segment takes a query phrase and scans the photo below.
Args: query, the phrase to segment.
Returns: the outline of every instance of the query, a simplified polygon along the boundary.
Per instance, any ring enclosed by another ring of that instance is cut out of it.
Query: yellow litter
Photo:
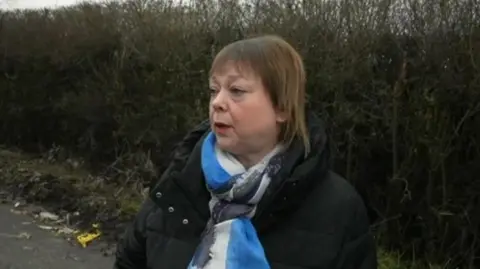
[[[77,241],[81,244],[83,248],[86,248],[88,244],[97,238],[100,237],[101,233],[101,232],[99,229],[99,225],[97,224],[93,224],[91,230],[87,232],[82,233],[76,236]]]

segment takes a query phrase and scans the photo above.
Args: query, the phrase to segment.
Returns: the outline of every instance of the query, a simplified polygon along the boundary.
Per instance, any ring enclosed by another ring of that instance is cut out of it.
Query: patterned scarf
[[[212,197],[210,204],[211,217],[202,236],[202,239],[187,269],[261,269],[270,268],[263,249],[251,220],[255,214],[256,206],[261,199],[273,176],[279,171],[282,161],[281,146],[277,147],[266,156],[257,164],[247,170],[232,156],[220,150],[216,145],[216,139],[214,133],[209,133],[205,139],[202,146],[201,161],[207,187]]]

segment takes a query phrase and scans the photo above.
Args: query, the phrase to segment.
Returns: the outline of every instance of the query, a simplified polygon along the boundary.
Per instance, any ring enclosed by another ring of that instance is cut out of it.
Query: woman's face
[[[209,110],[209,115],[212,129],[217,138],[218,147],[226,151],[238,155],[262,153],[266,154],[277,144],[279,129],[279,124],[285,120],[281,113],[277,112],[272,103],[267,91],[263,85],[261,78],[246,68],[242,68],[242,72],[239,71],[234,63],[227,64],[211,76],[210,81],[211,96]]]

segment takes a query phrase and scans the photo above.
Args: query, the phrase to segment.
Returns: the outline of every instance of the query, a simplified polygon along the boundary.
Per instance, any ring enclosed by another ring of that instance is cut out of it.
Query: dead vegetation
[[[124,230],[124,224],[128,222],[137,210],[144,197],[142,193],[129,188],[127,189],[109,182],[105,176],[94,176],[82,167],[72,167],[70,163],[65,163],[33,156],[17,151],[2,149],[0,153],[0,200],[11,203],[21,212],[30,214],[39,218],[55,222],[61,219],[61,223],[69,227],[81,230],[88,229],[94,224],[99,223],[102,229],[103,238],[114,243]]]

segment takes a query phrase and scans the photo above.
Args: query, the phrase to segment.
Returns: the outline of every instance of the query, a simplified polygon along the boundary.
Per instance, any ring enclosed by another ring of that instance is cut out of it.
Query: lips
[[[219,123],[214,123],[214,126],[220,128],[226,128],[230,127],[230,125],[218,122]]]
[[[223,123],[219,122],[215,122],[217,123],[214,123],[214,128],[216,132],[222,134],[228,131],[231,127],[230,125]]]

